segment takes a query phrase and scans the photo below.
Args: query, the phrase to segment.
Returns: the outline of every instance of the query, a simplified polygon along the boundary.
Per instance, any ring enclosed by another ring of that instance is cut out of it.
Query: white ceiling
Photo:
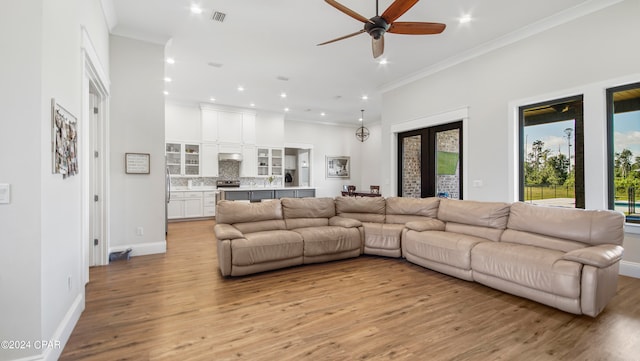
[[[441,65],[472,53],[480,48],[502,43],[508,38],[531,33],[531,29],[563,14],[566,19],[587,5],[607,1],[561,0],[422,0],[397,21],[443,22],[448,26],[441,35],[409,35],[385,34],[385,57],[389,64],[381,65],[372,57],[370,37],[367,33],[320,47],[316,44],[358,31],[364,25],[320,0],[111,0],[115,16],[111,21],[113,34],[166,44],[166,56],[175,58],[175,64],[165,66],[165,75],[173,80],[166,84],[168,101],[209,102],[212,96],[217,104],[249,108],[252,102],[257,109],[280,112],[287,106],[286,119],[357,124],[361,108],[365,110],[365,123],[380,120],[381,88],[387,89],[431,67]],[[375,16],[375,0],[338,0],[344,5],[368,18]],[[226,16],[222,23],[211,20],[213,11],[225,12]],[[193,2],[205,10],[197,16],[189,11]],[[469,24],[459,24],[458,18],[468,14],[473,18]],[[380,0],[380,14],[391,4],[393,0]],[[237,92],[238,85],[245,86],[245,92]],[[280,92],[286,92],[287,98],[281,98]],[[369,100],[362,100],[361,95],[367,95]]]

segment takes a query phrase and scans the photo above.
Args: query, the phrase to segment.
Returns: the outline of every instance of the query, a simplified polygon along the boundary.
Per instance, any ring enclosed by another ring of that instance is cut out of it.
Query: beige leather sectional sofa
[[[587,210],[547,207],[521,203],[483,202],[429,198],[338,197],[293,199],[287,198],[260,203],[219,202],[216,214],[215,233],[218,245],[218,258],[222,276],[236,276],[291,266],[354,257],[364,254],[406,258],[409,262],[462,279],[476,282],[575,314],[598,315],[615,294],[624,233],[624,216],[619,212],[603,210]]]

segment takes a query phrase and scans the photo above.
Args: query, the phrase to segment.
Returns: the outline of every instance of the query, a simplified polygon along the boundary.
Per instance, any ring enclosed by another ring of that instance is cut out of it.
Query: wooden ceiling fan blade
[[[387,32],[399,34],[419,35],[432,34],[438,34],[443,32],[446,28],[446,24],[439,23],[421,22],[394,22],[387,31]]]
[[[389,6],[384,12],[381,16],[386,22],[390,24],[392,23],[417,3],[420,0],[397,0]]]
[[[358,35],[365,32],[365,30],[363,29],[359,31],[351,34],[350,34],[334,39],[318,44],[316,45],[319,46],[335,42],[351,37]]]
[[[361,15],[341,4],[334,0],[325,0],[325,2],[342,12],[351,17],[355,19],[364,23],[372,22],[371,20]]]
[[[373,58],[377,58],[383,54],[384,50],[384,36],[380,36],[380,38],[378,39],[372,38],[372,44]]]

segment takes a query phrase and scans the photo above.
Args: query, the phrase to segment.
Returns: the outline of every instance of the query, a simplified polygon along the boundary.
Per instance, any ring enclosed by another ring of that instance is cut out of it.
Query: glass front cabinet
[[[284,166],[284,149],[278,148],[257,147],[257,175],[266,177],[269,176],[283,176]]]
[[[196,176],[200,175],[200,144],[173,142],[167,142],[165,150],[166,158],[166,165],[171,176]]]

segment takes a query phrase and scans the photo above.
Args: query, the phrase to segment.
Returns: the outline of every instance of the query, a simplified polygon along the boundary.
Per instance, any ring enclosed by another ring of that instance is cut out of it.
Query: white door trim
[[[83,71],[82,82],[82,153],[81,171],[82,177],[82,224],[81,228],[82,238],[82,268],[81,273],[85,284],[89,282],[89,266],[94,265],[103,265],[108,264],[109,234],[109,178],[108,174],[109,154],[108,120],[109,116],[109,83],[88,33],[83,26],[82,31],[82,67]],[[95,130],[100,138],[98,151],[100,158],[99,162],[101,179],[101,195],[100,204],[102,208],[101,215],[101,232],[102,236],[97,251],[97,259],[93,260],[89,253],[93,250],[93,238],[90,233],[91,229],[90,215],[92,211],[93,197],[91,193],[91,165],[94,155],[94,147],[91,141],[92,129],[93,109],[91,105],[90,96],[92,92],[97,96],[98,124]]]

